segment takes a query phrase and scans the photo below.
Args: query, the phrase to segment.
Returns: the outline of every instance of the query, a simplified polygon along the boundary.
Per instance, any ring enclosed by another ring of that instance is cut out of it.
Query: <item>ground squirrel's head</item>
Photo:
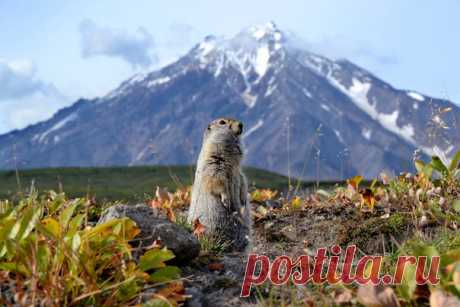
[[[239,121],[234,119],[226,118],[218,118],[210,123],[206,129],[204,135],[203,150],[208,154],[212,155],[217,152],[221,152],[230,155],[241,156],[242,154],[240,139],[243,129],[243,124]]]
[[[205,139],[207,139],[211,136],[216,141],[220,140],[224,141],[225,140],[239,140],[241,134],[243,130],[243,124],[239,121],[234,119],[226,118],[218,118],[210,123],[207,128],[205,132]]]

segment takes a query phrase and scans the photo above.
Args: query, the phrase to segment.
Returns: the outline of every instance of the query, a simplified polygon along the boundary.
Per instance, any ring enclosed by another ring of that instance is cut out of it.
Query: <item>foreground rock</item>
[[[196,307],[252,306],[255,302],[254,298],[244,299],[240,297],[241,286],[244,276],[247,256],[245,253],[235,252],[219,256],[215,255],[201,256],[192,262],[191,265],[183,268],[183,276],[189,276],[185,282],[186,294],[192,297],[186,302],[185,306]]]
[[[183,228],[174,223],[164,218],[160,217],[159,213],[146,205],[141,204],[137,205],[116,205],[109,208],[104,211],[99,219],[98,223],[102,223],[114,219],[127,217],[135,222],[141,231],[137,238],[132,242],[135,247],[146,247],[152,245],[156,239],[161,241],[161,245],[165,246],[175,254],[177,262],[182,263],[190,261],[199,255],[200,249],[200,245],[197,239]]]

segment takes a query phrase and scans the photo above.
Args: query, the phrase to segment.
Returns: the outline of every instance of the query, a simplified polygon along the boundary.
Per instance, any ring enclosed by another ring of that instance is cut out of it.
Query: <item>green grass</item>
[[[136,201],[143,200],[145,193],[152,193],[156,186],[166,187],[171,191],[182,186],[190,185],[193,181],[194,171],[193,166],[138,166],[134,167],[79,168],[55,168],[24,170],[19,171],[20,186],[22,190],[28,189],[33,182],[35,187],[38,191],[54,190],[63,191],[70,197],[80,197],[88,194],[93,195],[99,199]],[[268,188],[280,190],[286,190],[288,183],[287,177],[274,173],[254,168],[246,168],[245,173],[248,178],[248,184],[263,188]],[[0,171],[0,199],[10,198],[16,194],[20,189],[18,185],[15,171]]]

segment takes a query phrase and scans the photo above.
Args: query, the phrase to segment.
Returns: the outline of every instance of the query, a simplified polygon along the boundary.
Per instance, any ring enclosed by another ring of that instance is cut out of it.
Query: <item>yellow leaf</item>
[[[59,237],[61,233],[61,227],[60,225],[55,219],[51,218],[46,218],[41,222],[45,229],[54,236],[57,237]]]
[[[302,203],[302,199],[299,197],[298,196],[294,197],[291,201],[291,205],[293,209],[299,209],[301,207]]]
[[[251,194],[251,200],[257,202],[264,202],[271,199],[275,198],[278,192],[277,191],[273,191],[269,189],[255,189]]]
[[[363,177],[361,176],[356,176],[347,180],[347,184],[354,190],[357,191],[360,183],[362,181]]]

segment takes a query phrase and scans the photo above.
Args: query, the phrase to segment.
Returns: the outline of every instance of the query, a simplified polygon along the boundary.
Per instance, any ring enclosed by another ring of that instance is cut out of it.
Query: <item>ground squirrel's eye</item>
[[[219,123],[221,125],[225,125],[226,124],[225,120],[220,120]]]
[[[211,130],[211,125],[208,125],[207,130]]]

